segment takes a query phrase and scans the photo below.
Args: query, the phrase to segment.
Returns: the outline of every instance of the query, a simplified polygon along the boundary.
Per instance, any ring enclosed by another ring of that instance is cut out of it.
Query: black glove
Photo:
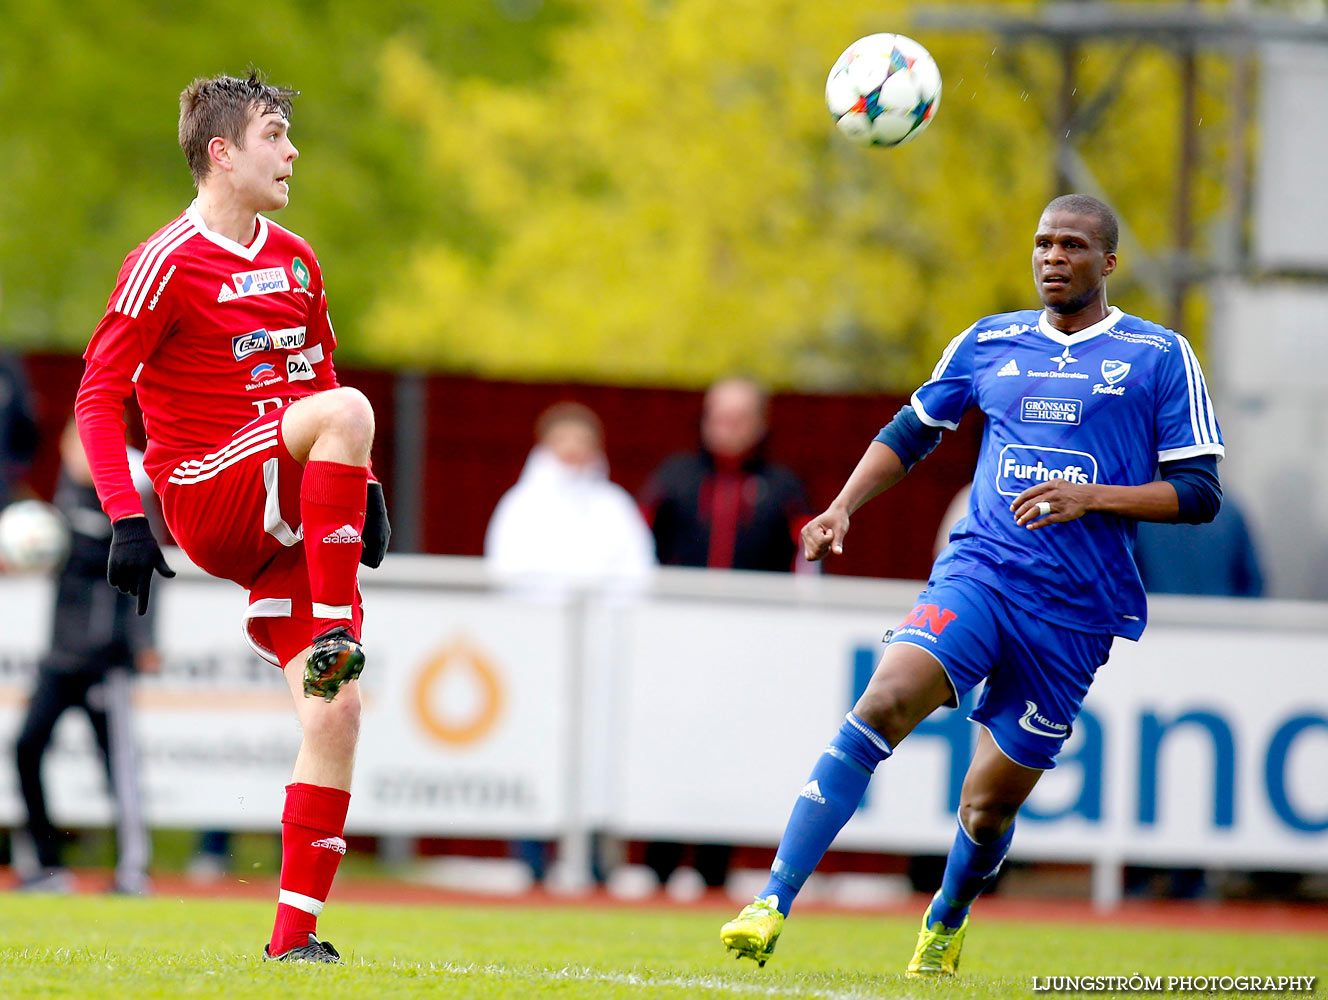
[[[111,586],[122,593],[138,596],[137,614],[146,614],[153,571],[158,572],[165,577],[175,577],[174,573],[166,563],[146,517],[130,516],[114,521],[107,573],[107,579]]]
[[[376,568],[381,564],[387,551],[391,530],[381,483],[371,480],[367,485],[365,525],[362,534],[362,550],[360,562],[367,567]]]

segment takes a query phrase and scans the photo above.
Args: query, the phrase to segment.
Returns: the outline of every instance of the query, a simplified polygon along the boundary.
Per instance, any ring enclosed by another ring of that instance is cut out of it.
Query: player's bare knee
[[[979,845],[994,842],[1004,834],[1014,819],[1018,807],[980,797],[962,799],[959,811],[960,820],[969,836]]]
[[[350,387],[341,387],[330,392],[337,397],[329,415],[330,425],[349,441],[362,444],[366,449],[372,445],[375,431],[375,416],[370,402],[360,390]]]
[[[350,684],[343,687],[331,703],[311,698],[306,704],[302,720],[306,738],[322,743],[343,742],[347,740],[353,745],[358,736],[361,714],[361,702],[357,685]]]
[[[903,739],[916,723],[916,713],[904,694],[895,685],[871,683],[855,705],[853,712],[860,719],[879,733],[893,746]]]

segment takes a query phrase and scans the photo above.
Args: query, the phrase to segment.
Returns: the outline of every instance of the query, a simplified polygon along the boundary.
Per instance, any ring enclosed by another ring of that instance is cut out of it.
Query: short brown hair
[[[212,138],[220,136],[242,148],[246,129],[252,114],[279,113],[289,120],[292,112],[292,99],[300,93],[296,90],[268,84],[260,71],[251,66],[245,79],[224,75],[196,79],[180,94],[179,141],[197,187],[212,169],[207,148]]]
[[[562,401],[554,404],[541,413],[536,422],[535,435],[537,441],[543,441],[554,427],[567,423],[581,424],[591,430],[602,444],[604,437],[603,423],[593,410],[583,404],[572,401]]]

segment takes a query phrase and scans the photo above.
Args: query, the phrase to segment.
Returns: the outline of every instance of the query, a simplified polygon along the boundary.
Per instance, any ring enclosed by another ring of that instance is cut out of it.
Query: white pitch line
[[[568,966],[558,969],[521,968],[494,964],[459,964],[449,963],[427,963],[428,970],[460,976],[491,976],[518,980],[594,982],[622,986],[633,986],[648,990],[661,989],[709,990],[744,996],[807,998],[814,1000],[879,1000],[880,990],[863,991],[793,986],[780,986],[738,982],[718,976],[656,976],[609,972],[583,967]],[[412,963],[411,968],[426,968]]]

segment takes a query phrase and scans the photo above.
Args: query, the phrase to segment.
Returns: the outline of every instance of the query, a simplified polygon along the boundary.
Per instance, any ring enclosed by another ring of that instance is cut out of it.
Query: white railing
[[[774,844],[809,768],[872,670],[884,631],[906,616],[921,586],[913,582],[664,569],[637,595],[497,587],[479,559],[396,556],[362,578],[366,610],[365,716],[348,829],[357,832],[414,836],[560,837],[573,872],[584,874],[586,833],[596,828],[629,838]],[[1328,871],[1328,604],[1171,598],[1152,601],[1152,622],[1141,644],[1118,641],[1056,768],[1042,780],[1021,817],[1013,857],[1091,861],[1101,904],[1116,900],[1124,862]],[[150,819],[155,825],[275,830],[299,733],[280,675],[249,652],[237,628],[245,597],[235,586],[208,578],[171,552],[181,576],[155,589],[166,670],[141,682],[137,699]],[[959,714],[942,710],[925,722],[878,772],[865,803],[836,842],[843,848],[944,854],[953,836],[955,804],[976,728]],[[49,636],[49,582],[0,577],[0,601],[10,625],[0,664],[0,744],[12,745],[32,667]],[[109,816],[90,733],[75,717],[62,722],[47,770],[57,823],[104,824]],[[0,768],[0,823],[21,815],[10,768]]]

